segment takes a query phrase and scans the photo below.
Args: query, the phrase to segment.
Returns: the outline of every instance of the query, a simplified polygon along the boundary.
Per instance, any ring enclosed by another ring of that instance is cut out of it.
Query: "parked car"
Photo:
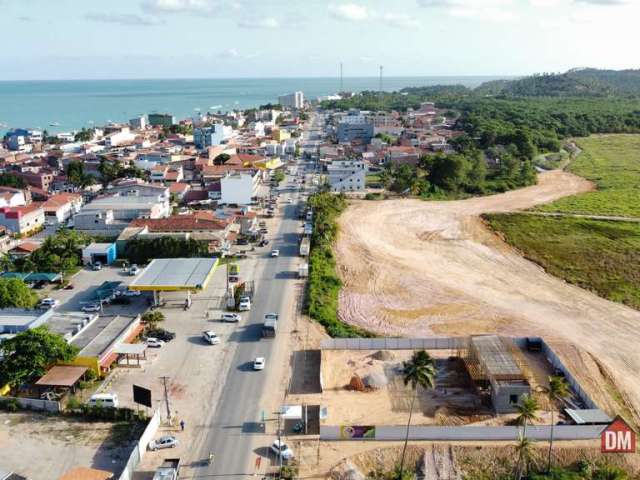
[[[279,249],[273,249],[271,252],[271,257],[279,257]]]
[[[263,239],[259,242],[259,245],[260,247],[264,247],[268,245],[268,240],[264,239]]]
[[[165,343],[164,341],[154,337],[147,337],[146,342],[147,347],[152,348],[158,348],[162,347]]]
[[[179,443],[178,439],[172,435],[163,436],[156,440],[156,439],[151,440],[148,446],[149,450],[155,451],[159,449],[171,448],[175,448]]]
[[[102,269],[102,265],[101,262],[94,262],[91,267],[93,271],[98,271]]]
[[[287,444],[280,440],[276,439],[271,445],[271,449],[277,456],[281,456],[284,460],[288,460],[294,458],[294,454],[290,447]]]
[[[96,303],[91,303],[93,304],[88,304],[83,306],[81,310],[86,313],[96,312],[100,312],[101,308],[100,304]]]
[[[220,339],[215,332],[211,331],[204,331],[202,334],[203,339],[208,343],[211,345],[216,345],[220,343]]]
[[[139,296],[143,293],[141,291],[133,290],[126,290],[124,293],[125,296],[130,297]]]
[[[249,244],[249,240],[246,238],[242,237],[237,239],[236,242],[237,245],[247,245]]]
[[[154,338],[159,339],[165,342],[169,342],[175,338],[175,332],[168,331],[162,328],[153,328],[155,329],[150,329],[145,332],[146,338]]]
[[[87,402],[89,406],[96,406],[104,408],[117,408],[119,404],[118,398],[117,394],[113,393],[104,393],[102,394],[95,394],[91,396],[88,402]]]
[[[241,298],[239,303],[238,310],[241,311],[249,311],[251,308],[251,300],[247,297],[243,298]]]
[[[135,264],[133,264],[129,269],[129,274],[130,276],[134,276],[138,274],[140,272],[140,268]]]
[[[256,357],[254,360],[253,365],[253,369],[256,371],[264,370],[265,366],[265,362],[266,362],[264,357]]]
[[[236,323],[240,321],[241,321],[241,317],[239,314],[230,312],[226,312],[221,315],[221,321],[231,323]]]

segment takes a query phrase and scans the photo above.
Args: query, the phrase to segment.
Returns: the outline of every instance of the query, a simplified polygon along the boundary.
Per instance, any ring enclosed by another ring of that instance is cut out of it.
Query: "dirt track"
[[[496,332],[507,335],[537,334],[553,341],[570,368],[587,383],[587,391],[611,413],[616,410],[605,385],[610,374],[636,412],[640,412],[640,353],[640,312],[608,301],[547,274],[538,266],[526,260],[487,229],[478,217],[484,212],[504,212],[527,208],[563,197],[593,189],[592,183],[566,172],[554,171],[540,174],[538,185],[494,196],[449,202],[425,202],[417,200],[369,201],[354,202],[340,219],[340,237],[336,249],[340,274],[345,285],[340,298],[340,315],[343,320],[386,335],[416,336],[438,334],[459,335]]]

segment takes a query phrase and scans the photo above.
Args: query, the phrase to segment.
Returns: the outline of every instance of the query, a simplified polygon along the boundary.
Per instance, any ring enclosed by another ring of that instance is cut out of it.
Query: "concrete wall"
[[[57,413],[61,411],[61,407],[59,402],[46,400],[26,398],[14,397],[9,397],[1,396],[0,401],[11,401],[15,400],[21,407],[27,409],[51,412]]]
[[[487,426],[411,426],[409,432],[409,440],[448,441],[516,441],[522,433],[522,429],[514,426],[495,427]],[[406,426],[376,426],[375,438],[365,439],[352,439],[341,437],[341,426],[320,426],[320,440],[362,440],[394,441],[403,440],[406,432]],[[587,426],[567,425],[555,426],[553,434],[555,440],[574,440],[599,438],[602,431],[606,426],[602,425]],[[526,432],[527,439],[535,440],[549,440],[551,432],[551,426],[528,426]]]
[[[118,478],[121,480],[133,480],[135,470],[147,451],[147,447],[150,441],[152,440],[156,433],[160,424],[160,413],[157,409],[151,418],[147,426],[141,436],[137,444],[130,455],[124,470]]]

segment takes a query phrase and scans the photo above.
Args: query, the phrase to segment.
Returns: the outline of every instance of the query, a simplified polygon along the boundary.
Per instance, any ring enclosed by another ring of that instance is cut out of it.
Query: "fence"
[[[132,480],[134,475],[135,470],[142,459],[147,450],[147,446],[154,436],[155,435],[160,424],[160,414],[159,410],[156,410],[151,418],[134,449],[131,453],[124,469],[119,478],[119,480]]]
[[[44,411],[50,412],[57,413],[61,411],[60,402],[40,399],[25,398],[15,397],[1,396],[0,401],[14,401],[18,403],[22,408],[26,409]]]
[[[522,433],[522,428],[514,426],[502,426],[498,427],[486,426],[412,426],[409,430],[409,440],[441,441],[516,441]],[[345,427],[335,426],[320,426],[320,440],[326,440],[393,441],[404,440],[406,433],[406,426],[375,426],[375,435],[365,438],[350,438],[342,433]],[[559,425],[554,428],[552,437],[556,440],[582,440],[599,438],[606,425]],[[526,437],[532,440],[549,440],[551,433],[551,426],[528,426],[526,430]]]
[[[427,338],[338,338],[323,340],[321,343],[321,349],[326,350],[411,350],[426,349],[430,350],[455,349],[460,349],[468,347],[468,337],[429,337]]]

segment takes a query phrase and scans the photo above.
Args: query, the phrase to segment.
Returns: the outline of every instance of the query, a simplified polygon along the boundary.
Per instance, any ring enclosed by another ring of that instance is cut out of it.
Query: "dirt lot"
[[[340,273],[345,286],[340,297],[340,316],[345,321],[388,336],[463,335],[495,332],[507,335],[541,335],[553,342],[555,350],[566,360],[568,366],[584,383],[585,389],[612,414],[624,410],[622,399],[633,407],[636,423],[640,409],[640,355],[638,355],[640,312],[609,301],[548,275],[538,266],[526,260],[485,227],[479,217],[482,212],[503,212],[526,208],[592,189],[592,183],[566,172],[554,171],[539,175],[539,185],[494,196],[447,202],[425,202],[417,200],[371,201],[355,201],[340,219],[340,236],[336,249]],[[614,382],[624,398],[615,398]]]
[[[134,446],[129,441],[128,431],[124,424],[117,424],[98,422],[89,422],[67,418],[68,419],[31,413],[1,413],[0,418],[0,465],[3,470],[13,471],[34,480],[49,480],[57,478],[70,469],[79,466],[90,467],[120,473]]]

